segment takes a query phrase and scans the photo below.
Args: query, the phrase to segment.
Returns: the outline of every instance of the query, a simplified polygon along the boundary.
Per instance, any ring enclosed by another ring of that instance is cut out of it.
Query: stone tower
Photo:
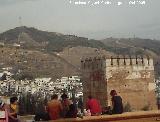
[[[151,109],[156,109],[156,99],[154,89],[154,70],[153,59],[152,59],[148,57],[142,57],[138,56],[134,57],[124,56],[115,56],[117,57],[112,57],[108,58],[104,57],[99,57],[87,58],[81,61],[82,74],[83,86],[84,102],[86,102],[87,96],[90,95],[100,100],[102,107],[106,106],[110,104],[110,96],[109,94],[112,89],[114,89],[122,96],[124,105],[128,103],[131,105],[132,110],[140,110],[147,106]]]

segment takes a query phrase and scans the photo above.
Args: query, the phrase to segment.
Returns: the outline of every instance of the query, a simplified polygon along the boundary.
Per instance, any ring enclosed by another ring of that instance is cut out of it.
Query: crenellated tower
[[[151,109],[156,108],[156,100],[154,90],[154,68],[153,59],[147,56],[115,56],[107,57],[104,56],[100,57],[89,57],[81,60],[82,77],[84,90],[83,92],[84,94],[84,101],[86,101],[87,95],[91,95],[100,100],[102,106],[105,106],[110,104],[110,96],[109,94],[112,89],[114,89],[122,96],[124,104],[125,104],[129,103],[134,110],[140,110],[145,106],[149,105]]]

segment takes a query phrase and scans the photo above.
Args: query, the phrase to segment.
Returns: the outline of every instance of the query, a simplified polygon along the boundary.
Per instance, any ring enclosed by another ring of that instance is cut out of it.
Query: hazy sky
[[[135,1],[133,0],[100,0],[98,1],[103,3],[107,1],[113,2],[111,5],[101,4],[92,6],[91,4],[85,5],[76,5],[72,3],[74,2],[81,1],[85,1],[89,2],[89,0],[72,0],[70,4],[69,0],[0,0],[0,32],[3,32],[9,29],[14,28],[21,25],[25,26],[34,27],[43,30],[58,32],[66,34],[75,34],[79,36],[84,36],[90,38],[102,39],[109,37],[133,37],[134,35],[138,37],[156,39],[160,39],[160,0],[139,0],[147,3],[144,5],[139,5],[137,2],[136,5],[128,5],[129,1]],[[115,3],[119,1],[123,3],[123,4],[119,6]],[[90,0],[90,2],[95,2],[99,0]],[[19,18],[21,17],[21,23]]]

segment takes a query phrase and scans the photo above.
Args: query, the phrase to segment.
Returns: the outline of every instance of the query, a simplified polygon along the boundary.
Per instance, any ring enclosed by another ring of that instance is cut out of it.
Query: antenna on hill
[[[19,26],[21,27],[20,32],[18,36],[18,42],[20,45],[21,41],[22,40],[20,40],[22,36],[24,29],[22,22],[22,17],[20,15],[18,19],[19,19]]]
[[[22,24],[22,18],[23,17],[19,16],[19,25],[21,28]]]
[[[135,40],[136,36],[135,33],[133,37]]]

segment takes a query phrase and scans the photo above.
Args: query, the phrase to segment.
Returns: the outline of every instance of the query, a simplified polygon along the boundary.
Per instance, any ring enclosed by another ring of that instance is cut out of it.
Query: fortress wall
[[[84,99],[86,100],[87,96],[91,94],[92,95],[100,100],[104,107],[104,104],[108,104],[110,99],[110,95],[109,94],[110,90],[115,89],[122,97],[125,105],[128,102],[132,107],[135,110],[141,110],[145,105],[149,105],[151,109],[156,109],[156,100],[154,90],[150,90],[149,86],[154,83],[154,70],[153,59],[144,57],[138,57],[134,58],[130,57],[113,57],[109,58],[101,57],[93,57],[95,58],[90,58],[86,59],[82,62],[81,63],[83,74],[84,81],[83,86],[84,84]]]
[[[95,98],[96,98],[101,101],[100,102],[102,106],[106,106],[107,102],[107,95],[106,91],[107,87],[105,77],[105,72],[106,74],[105,68],[106,62],[105,64],[105,59],[102,57],[95,57],[93,58],[88,58],[82,61],[81,60],[82,72],[83,87],[84,101],[84,107],[85,105],[85,104],[89,95],[91,95]]]
[[[125,105],[128,102],[132,107],[132,109],[136,110],[140,110],[145,106],[149,105],[150,107],[150,109],[156,109],[156,99],[154,90],[151,91],[149,87],[151,85],[149,84],[154,84],[154,68],[153,59],[149,58],[145,58],[127,59],[119,59],[115,58],[115,59],[106,59],[106,78],[108,82],[107,83],[107,91],[108,93],[111,92],[109,91],[113,89],[117,90],[122,97]],[[117,60],[120,62],[119,63],[115,61]],[[113,60],[113,64],[112,65],[112,60]],[[108,94],[108,97],[110,97],[109,94]]]

